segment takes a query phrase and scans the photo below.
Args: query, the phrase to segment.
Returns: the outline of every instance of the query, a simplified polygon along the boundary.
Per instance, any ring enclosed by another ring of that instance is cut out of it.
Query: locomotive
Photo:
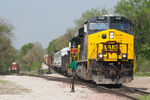
[[[76,69],[77,76],[85,80],[89,80],[93,81],[97,84],[121,84],[131,82],[133,79],[133,72],[135,71],[136,65],[136,61],[134,53],[134,36],[130,33],[132,32],[131,27],[131,21],[121,16],[116,16],[106,15],[102,16],[95,16],[86,21],[83,26],[78,30],[78,34],[73,38],[70,41],[70,52],[69,49],[65,51],[64,55],[56,55],[60,52],[54,53],[53,60],[53,67],[54,65],[62,71],[68,74],[72,71],[68,66],[71,62],[75,61],[77,64],[77,71]],[[59,62],[56,62],[55,59],[59,60]],[[58,67],[55,63],[59,63]]]
[[[19,73],[19,64],[16,62],[12,62],[10,68],[10,72],[15,73]]]

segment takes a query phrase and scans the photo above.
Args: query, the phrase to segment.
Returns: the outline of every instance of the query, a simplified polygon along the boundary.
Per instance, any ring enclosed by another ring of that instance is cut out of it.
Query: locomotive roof
[[[12,64],[17,64],[17,62],[12,62]]]
[[[113,20],[113,18],[119,19],[123,21],[123,22],[127,22],[131,23],[131,21],[124,17],[123,16],[115,15],[107,14],[109,15],[96,16],[93,17],[89,19],[85,22],[85,24],[91,22],[104,21]]]
[[[69,50],[70,52],[70,48],[68,47],[66,47],[64,48],[59,51],[53,54],[55,55],[59,54],[60,52],[62,57],[63,56],[66,55]]]

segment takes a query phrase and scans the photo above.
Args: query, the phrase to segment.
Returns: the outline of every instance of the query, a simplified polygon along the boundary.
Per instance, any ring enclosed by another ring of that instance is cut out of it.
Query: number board
[[[105,45],[104,46],[104,51],[118,51],[118,49],[119,49],[117,44],[107,44]]]

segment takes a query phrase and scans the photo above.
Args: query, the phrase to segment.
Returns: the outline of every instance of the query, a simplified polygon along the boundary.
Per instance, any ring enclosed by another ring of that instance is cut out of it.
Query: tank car
[[[83,27],[79,29],[78,34],[70,41],[71,43],[71,61],[76,61],[77,63],[77,76],[78,76],[83,79],[87,80],[91,80],[97,83],[98,84],[121,84],[131,82],[133,79],[133,73],[135,70],[136,65],[135,67],[136,61],[135,63],[134,46],[134,37],[132,34],[131,21],[121,16],[116,16],[107,15],[103,16],[95,16],[91,18],[85,22]]]
[[[10,72],[15,73],[19,73],[19,64],[16,62],[12,62],[10,68]]]

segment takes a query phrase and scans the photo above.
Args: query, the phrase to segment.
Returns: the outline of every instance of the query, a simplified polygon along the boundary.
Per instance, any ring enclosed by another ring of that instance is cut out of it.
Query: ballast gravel
[[[77,85],[75,85],[75,93],[71,93],[70,90],[71,92],[70,84],[60,82],[52,81],[40,78],[31,77],[27,76],[21,76],[7,75],[9,76],[2,77],[2,79],[7,81],[11,81],[27,89],[32,90],[29,92],[13,94],[4,94],[0,95],[0,100],[127,100],[127,99],[122,97],[116,96],[112,94],[104,93],[99,93],[91,90],[85,86]],[[55,74],[51,74],[51,76],[59,77],[63,77],[61,75]]]

